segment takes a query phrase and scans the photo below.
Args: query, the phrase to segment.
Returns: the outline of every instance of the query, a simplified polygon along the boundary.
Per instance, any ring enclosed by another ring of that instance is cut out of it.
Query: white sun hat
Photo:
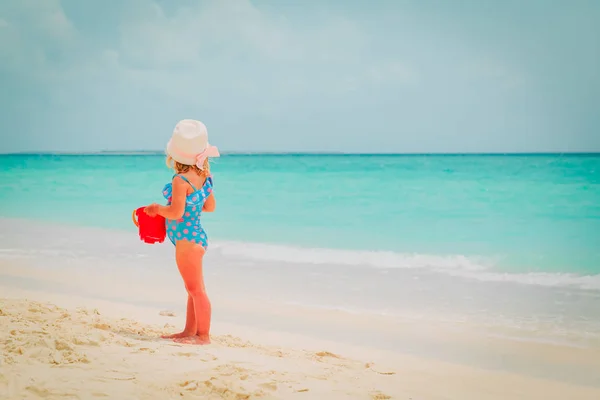
[[[210,145],[208,141],[208,134],[206,126],[200,121],[189,119],[185,119],[178,122],[173,131],[172,136],[167,145],[166,152],[173,160],[185,165],[196,165],[202,170],[206,157],[220,157],[217,147]]]

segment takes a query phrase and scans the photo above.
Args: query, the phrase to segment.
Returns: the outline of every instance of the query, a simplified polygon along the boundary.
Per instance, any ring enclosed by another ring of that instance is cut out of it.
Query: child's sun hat
[[[197,120],[185,119],[178,122],[173,131],[172,136],[167,145],[166,152],[173,160],[185,165],[195,165],[202,170],[206,158],[211,157],[219,157],[220,155],[218,148],[209,144],[207,128],[203,123]]]

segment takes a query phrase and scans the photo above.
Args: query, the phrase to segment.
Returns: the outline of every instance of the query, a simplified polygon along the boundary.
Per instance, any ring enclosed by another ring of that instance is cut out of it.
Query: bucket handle
[[[133,222],[137,228],[138,226],[139,228],[139,224],[136,218],[136,211],[138,210],[133,210],[132,217]]]

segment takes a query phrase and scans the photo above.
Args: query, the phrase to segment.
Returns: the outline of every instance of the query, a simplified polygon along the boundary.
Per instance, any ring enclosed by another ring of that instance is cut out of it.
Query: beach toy
[[[133,222],[139,229],[139,234],[140,238],[143,242],[151,244],[163,242],[166,236],[165,218],[159,215],[152,217],[150,216],[144,211],[145,207],[141,207],[135,210],[134,209],[132,216]]]

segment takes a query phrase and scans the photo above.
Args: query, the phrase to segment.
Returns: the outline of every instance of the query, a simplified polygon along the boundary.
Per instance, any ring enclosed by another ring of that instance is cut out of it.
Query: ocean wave
[[[391,270],[401,270],[414,271],[414,275],[425,273],[435,273],[482,282],[503,282],[516,284],[587,290],[595,292],[600,291],[600,275],[584,275],[562,272],[504,272],[500,260],[491,258],[453,255],[409,254],[381,251],[368,251],[315,248],[303,248],[295,246],[272,244],[213,240],[208,250],[210,258],[217,257],[217,263],[233,260],[257,264],[267,263],[285,266],[312,265],[327,267],[370,268],[384,273]],[[144,260],[145,266],[154,260],[161,265],[172,258],[172,247],[168,242],[163,245],[150,246],[140,243],[135,233],[101,228],[73,227],[20,220],[0,218],[0,242],[0,259],[37,258],[44,260],[55,258],[75,260],[80,259],[91,259],[117,261]],[[32,237],[45,238],[36,245],[32,245]]]
[[[234,242],[219,242],[211,245],[211,250],[217,251],[225,257],[232,257],[255,261],[276,262],[284,264],[308,264],[312,265],[366,267],[381,269],[405,269],[426,270],[462,278],[471,279],[486,282],[508,282],[520,284],[553,287],[568,287],[586,290],[600,290],[600,275],[580,275],[571,273],[529,272],[524,273],[499,271],[497,261],[492,258],[478,257],[472,257],[461,255],[446,255],[408,254],[379,251],[366,251],[317,248],[303,248],[291,246],[256,243]]]
[[[565,273],[541,273],[537,272],[521,273],[505,273],[488,271],[484,271],[476,274],[463,272],[459,272],[453,271],[451,275],[474,279],[486,282],[507,282],[530,285],[534,285],[550,287],[570,287],[585,290],[589,290],[600,291],[600,275],[581,275]]]
[[[478,259],[459,255],[441,256],[418,254],[406,254],[383,251],[372,251],[344,250],[320,248],[304,248],[292,246],[241,242],[221,242],[211,244],[211,249],[219,249],[220,253],[226,256],[243,257],[258,260],[305,264],[330,265],[366,266],[377,268],[424,268],[480,271],[491,267],[490,261],[483,258]]]

